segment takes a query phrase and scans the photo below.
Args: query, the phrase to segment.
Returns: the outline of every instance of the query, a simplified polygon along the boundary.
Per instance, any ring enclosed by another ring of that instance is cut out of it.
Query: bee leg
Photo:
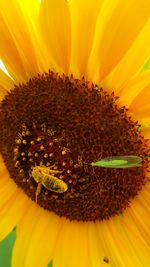
[[[63,171],[54,170],[50,169],[49,173],[52,175],[59,174],[57,173],[62,173],[64,171],[62,170]]]
[[[40,183],[39,182],[36,190],[36,195],[35,200],[37,204],[37,198],[41,191],[42,184]]]

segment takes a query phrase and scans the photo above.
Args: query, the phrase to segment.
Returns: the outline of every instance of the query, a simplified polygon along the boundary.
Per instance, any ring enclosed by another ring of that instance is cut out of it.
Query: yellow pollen
[[[26,136],[26,132],[23,131],[22,134],[22,136]]]
[[[17,144],[21,144],[21,139],[17,139],[16,142]]]
[[[74,168],[79,168],[79,166],[80,165],[76,164],[75,163]]]
[[[46,128],[44,127],[42,127],[42,131],[45,132],[46,132]]]
[[[30,131],[28,129],[26,132],[26,135],[30,135]]]
[[[14,151],[14,153],[18,153],[18,148],[15,148]]]
[[[17,161],[16,160],[15,167],[19,167],[18,166],[20,163],[21,162]]]
[[[54,134],[53,130],[49,130],[48,128],[47,132],[49,136],[53,136]]]
[[[27,141],[26,140],[21,141],[24,142],[22,143],[26,145],[27,143]]]

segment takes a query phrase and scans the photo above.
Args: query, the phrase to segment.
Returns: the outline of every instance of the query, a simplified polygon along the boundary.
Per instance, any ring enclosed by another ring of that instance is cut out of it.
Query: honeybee
[[[68,185],[65,182],[58,178],[53,175],[63,172],[61,171],[50,169],[50,167],[40,166],[34,166],[32,170],[31,175],[38,184],[36,191],[36,195],[35,200],[37,203],[37,198],[41,191],[42,184],[46,189],[47,189],[54,192],[59,193],[63,193],[68,189]]]

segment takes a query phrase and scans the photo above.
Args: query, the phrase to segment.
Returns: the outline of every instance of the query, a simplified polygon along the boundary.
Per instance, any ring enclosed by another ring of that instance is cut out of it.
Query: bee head
[[[42,182],[43,172],[41,167],[40,166],[37,166],[33,167],[31,174],[31,175],[37,183],[38,183]]]

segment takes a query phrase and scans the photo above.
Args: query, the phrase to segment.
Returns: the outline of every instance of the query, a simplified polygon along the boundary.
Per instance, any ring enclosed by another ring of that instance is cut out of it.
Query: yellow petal
[[[23,192],[19,189],[18,188],[14,182],[10,179],[7,171],[2,160],[2,158],[0,158],[0,240],[4,239],[13,229],[17,224],[22,217],[27,206],[26,204],[27,198]]]
[[[123,227],[130,241],[130,242],[133,246],[142,266],[149,266],[150,264],[150,231],[149,233],[150,225],[149,216],[150,210],[149,206],[150,196],[150,185],[148,182],[143,189],[139,194],[135,200],[133,202],[130,209],[127,210],[124,215],[124,219],[122,222]]]
[[[70,10],[71,14],[71,28],[72,32],[71,39],[72,43],[71,56],[71,61],[70,72],[74,74],[77,78],[78,77],[86,76],[86,71],[88,60],[91,50],[93,42],[94,35],[97,18],[98,15],[104,0],[87,0],[86,2],[83,0],[71,0],[69,3]]]
[[[131,103],[129,108],[132,113],[132,117],[136,120],[137,120],[141,123],[146,123],[150,124],[150,82],[134,99]]]
[[[1,209],[0,214],[0,238],[1,240],[5,238],[14,228],[18,223],[22,217],[28,206],[27,198],[24,193],[20,190],[18,190],[7,202]]]
[[[12,196],[18,192],[17,189],[16,185],[15,184],[9,177],[7,172],[6,171],[4,172],[0,171],[0,175],[3,177],[0,179],[0,187],[1,185],[0,192],[0,199],[1,197],[0,205],[0,209],[6,204],[7,204],[7,203]],[[2,214],[1,211],[0,212],[0,214]]]
[[[57,216],[52,213],[48,212],[41,208],[30,200],[30,202],[28,205],[28,211],[22,219],[17,226],[17,238],[14,247],[12,261],[12,267],[26,267],[37,266],[35,267],[47,266],[50,260],[52,259],[54,250],[58,236],[58,234],[61,228],[61,219]]]
[[[8,69],[7,71],[6,67],[1,59],[0,60],[0,70],[2,70],[9,78],[13,80],[8,72]]]
[[[101,242],[102,239],[103,241],[103,245],[105,249],[105,253],[106,253],[105,257],[108,259],[110,266],[115,267],[117,266],[122,267],[128,266],[130,267],[134,265],[131,265],[127,255],[126,264],[125,263],[125,258],[124,260],[125,252],[122,248],[121,245],[121,233],[119,237],[119,235],[115,235],[115,232],[117,227],[116,223],[117,222],[113,223],[114,221],[110,220],[110,222],[106,221],[101,223],[97,223],[97,228],[98,232],[97,234],[99,238],[99,242]],[[120,249],[121,246],[121,251]],[[125,247],[124,248],[125,250]]]
[[[105,245],[103,238],[101,238],[101,235],[98,235],[97,224],[99,225],[99,223],[89,222],[87,228],[88,226],[88,246],[89,250],[88,253],[90,265],[90,267],[97,267],[101,266],[102,267],[106,267],[106,263],[105,260],[107,260],[107,248]],[[109,267],[111,267],[112,266],[110,262],[109,263]]]
[[[4,73],[4,71],[0,69],[0,87],[1,85],[4,89],[5,87],[6,92],[8,90],[9,91],[14,85],[13,79],[10,78],[12,77],[10,77]]]
[[[10,89],[13,88],[14,84],[13,80],[0,69],[0,101],[1,101]]]
[[[7,89],[6,91],[3,87],[0,86],[0,101],[2,101],[4,97],[7,93]]]
[[[149,126],[146,127],[146,125],[141,131],[146,139],[149,139],[148,143],[149,141],[149,147],[150,145],[150,124],[149,122]],[[150,119],[149,117],[149,121],[150,123]]]
[[[139,193],[139,195],[132,201],[130,206],[122,215],[114,217],[108,221],[97,223],[97,236],[99,239],[99,243],[102,244],[104,252],[106,253],[106,257],[110,260],[109,261],[110,266],[114,267],[118,266],[123,267],[129,266],[130,267],[136,266],[137,267],[149,266],[150,262],[150,235],[149,231],[150,227],[149,215],[150,211],[149,203],[150,197],[150,185],[148,182]]]
[[[116,92],[119,96],[119,103],[122,105],[126,105],[126,107],[131,108],[131,103],[135,100],[136,102],[136,98],[142,91],[142,90],[150,84],[150,70],[148,70],[146,71],[132,79],[126,82],[126,84]],[[138,102],[137,104],[137,110],[138,108]]]
[[[37,73],[39,69],[38,68],[34,48],[31,37],[30,28],[27,27],[26,21],[22,13],[19,5],[18,0],[14,2],[7,0],[0,2],[0,28],[1,38],[0,51],[0,55],[7,67],[10,74],[14,79],[16,81],[24,81],[29,78],[33,75]]]
[[[44,43],[39,31],[39,14],[40,4],[40,0],[17,0],[18,2],[19,8],[20,10],[22,15],[20,15],[24,18],[26,26],[29,32],[32,42],[34,49],[35,56],[38,63],[38,67],[40,72],[43,72],[48,70],[49,69],[53,69],[53,65],[49,56],[49,54]]]
[[[149,202],[150,200],[150,184],[148,183],[147,183],[137,198],[131,206],[131,207],[128,211],[129,219],[126,218],[125,223],[126,221],[126,226],[128,226],[128,231],[132,231],[139,232],[140,235],[144,242],[149,246],[150,246],[150,231],[149,233],[150,226],[150,222],[148,218],[149,218],[150,210]],[[149,173],[147,173],[147,178],[148,176],[150,177]],[[135,228],[134,225],[134,223],[135,224]],[[134,230],[133,229],[134,226]]]
[[[120,220],[119,216],[115,216],[117,217],[113,218],[109,221],[103,223],[99,223],[98,228],[98,236],[100,236],[100,242],[102,238],[103,239],[105,243],[106,258],[110,261],[109,262],[110,266],[115,267],[117,266],[122,267],[126,267],[126,266],[130,267],[137,266],[135,267],[149,266],[147,265],[142,265],[142,263],[143,257],[139,256],[138,252],[142,247],[144,252],[143,255],[147,257],[146,258],[144,262],[148,263],[149,259],[148,255],[147,254],[147,247],[140,238],[140,235],[134,235],[131,231],[128,236],[125,230],[121,223],[123,219],[122,217]],[[139,238],[139,241],[136,240]]]
[[[61,70],[66,73],[68,73],[69,66],[70,62],[70,51],[71,47],[70,28],[70,15],[69,11],[68,2],[65,0],[54,0],[56,1],[50,0],[44,0],[41,2],[40,15],[40,25],[42,36],[45,42],[46,47],[47,47],[50,60],[51,61],[52,61],[54,65],[55,71],[59,71]]]
[[[148,45],[144,45],[149,43],[149,29],[144,29],[145,33],[144,32],[139,41],[137,39],[136,43],[130,52],[132,46],[138,35],[143,28],[149,16],[150,12],[150,8],[149,1],[136,0],[128,1],[116,1],[106,0],[99,14],[95,35],[93,47],[89,63],[89,78],[94,80],[94,82],[98,82],[106,77],[125,56],[124,63],[124,69],[120,65],[118,72],[123,72],[123,69],[127,72],[126,68],[129,67],[128,75],[136,72],[144,61],[147,55],[146,51],[149,50]],[[116,81],[117,83],[120,75],[116,73]],[[135,52],[133,51],[140,47],[142,49]],[[134,59],[135,63],[129,66]],[[127,73],[123,73],[125,74],[120,74],[125,76]],[[119,78],[123,80],[123,77]],[[114,86],[114,83],[111,85]]]
[[[78,267],[76,266],[85,267],[90,267],[90,264],[88,256],[88,252],[87,233],[87,224],[85,223],[74,221],[71,222],[67,220],[65,220],[64,219],[62,228],[58,238],[57,241],[55,252],[53,260],[53,267]]]
[[[149,41],[150,23],[150,19],[149,19],[144,26],[142,30],[137,37],[126,53],[122,59],[109,75],[102,81],[103,86],[107,89],[112,89],[116,92],[121,88],[123,87],[126,82],[134,76],[138,74],[149,57],[150,53],[150,46],[148,45]]]
[[[1,14],[0,15],[0,33],[1,37],[0,48],[0,56],[3,60],[11,76],[17,82],[24,80],[25,75],[25,71],[18,51],[17,50],[16,46],[10,32],[9,33],[8,27],[7,27]]]

